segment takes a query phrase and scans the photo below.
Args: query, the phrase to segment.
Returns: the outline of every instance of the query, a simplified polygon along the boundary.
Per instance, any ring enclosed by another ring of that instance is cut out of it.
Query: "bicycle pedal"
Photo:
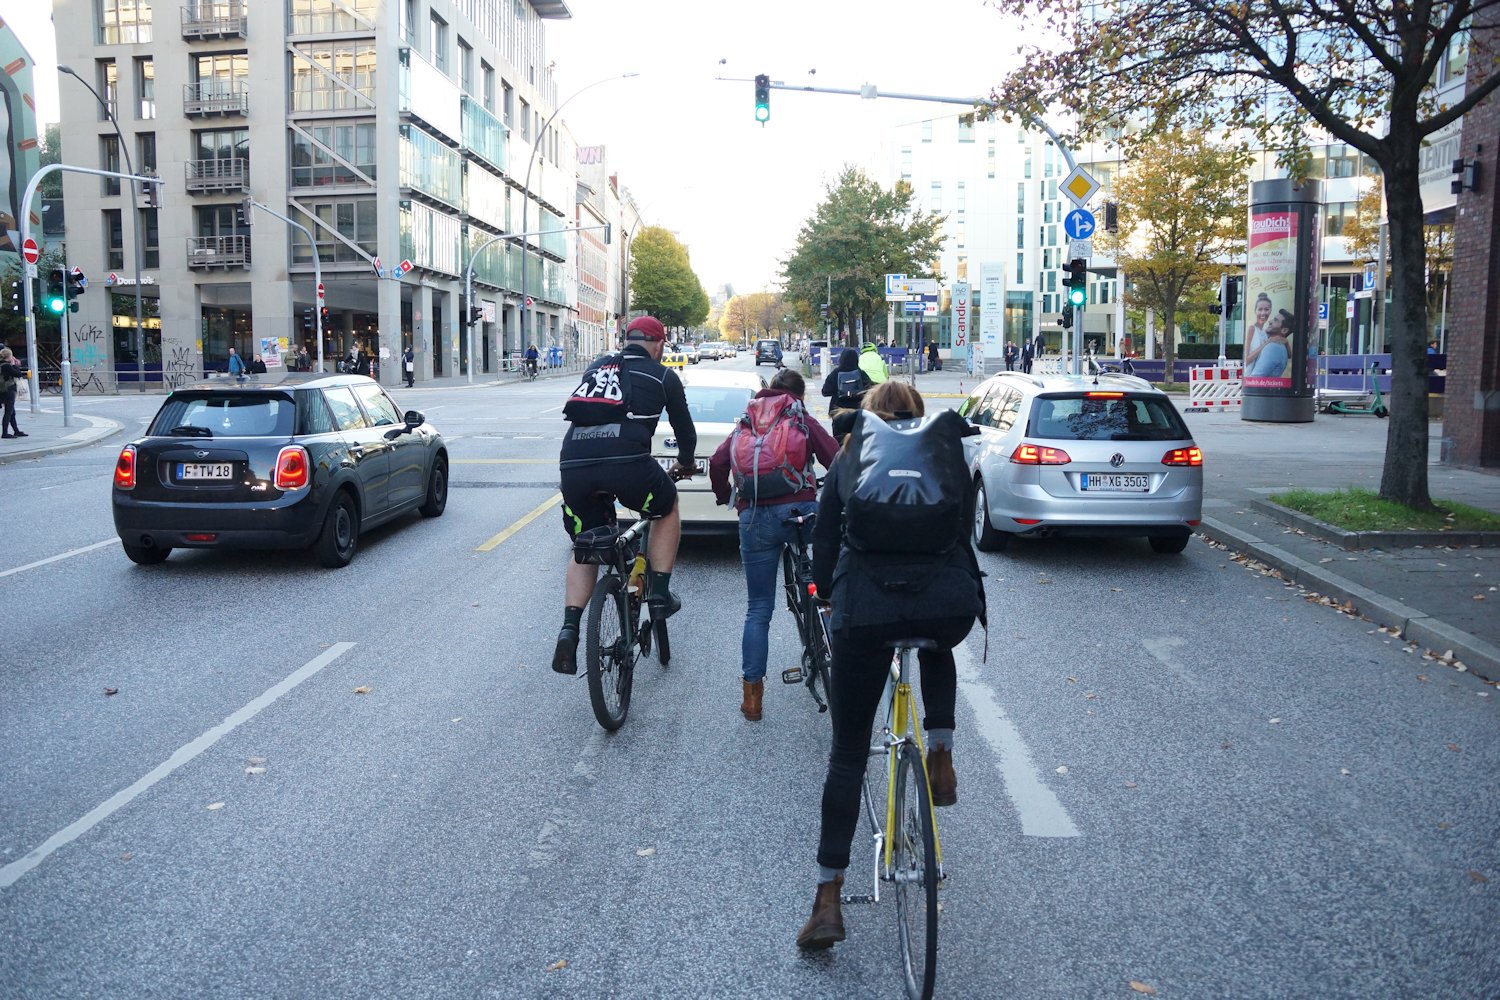
[[[804,677],[801,667],[791,667],[793,668],[784,669],[781,673],[783,683],[789,685],[801,683]]]
[[[841,901],[843,905],[860,904],[874,904],[876,901],[873,894],[847,894],[841,896]]]

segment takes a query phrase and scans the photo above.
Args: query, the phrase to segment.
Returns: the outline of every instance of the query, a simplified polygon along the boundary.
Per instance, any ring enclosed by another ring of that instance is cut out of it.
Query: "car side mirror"
[[[409,429],[414,429],[421,426],[425,423],[425,417],[420,411],[414,410],[408,410],[404,415],[404,420],[405,426]]]

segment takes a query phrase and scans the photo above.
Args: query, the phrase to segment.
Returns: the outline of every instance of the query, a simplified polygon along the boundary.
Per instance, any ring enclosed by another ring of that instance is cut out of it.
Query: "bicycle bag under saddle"
[[[576,563],[589,565],[609,565],[616,562],[617,543],[622,533],[617,525],[607,525],[582,531],[573,540],[573,558]]]

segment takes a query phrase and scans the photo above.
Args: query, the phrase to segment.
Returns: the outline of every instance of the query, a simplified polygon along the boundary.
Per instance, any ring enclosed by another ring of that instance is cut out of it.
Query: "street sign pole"
[[[1227,295],[1228,275],[1221,273],[1219,288],[1220,313],[1219,318],[1219,347],[1218,364],[1220,368],[1228,366],[1226,348],[1228,301]]]

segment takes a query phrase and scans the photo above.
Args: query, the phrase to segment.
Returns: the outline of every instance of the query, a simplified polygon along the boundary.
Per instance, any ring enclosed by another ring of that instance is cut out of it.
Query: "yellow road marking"
[[[450,464],[473,464],[477,465],[500,464],[547,465],[557,465],[556,457],[544,459],[538,458],[514,458],[480,459],[471,458],[467,459],[452,459]]]
[[[562,501],[561,493],[557,493],[502,531],[491,538],[475,550],[479,552],[488,552],[500,545],[528,524]]]

